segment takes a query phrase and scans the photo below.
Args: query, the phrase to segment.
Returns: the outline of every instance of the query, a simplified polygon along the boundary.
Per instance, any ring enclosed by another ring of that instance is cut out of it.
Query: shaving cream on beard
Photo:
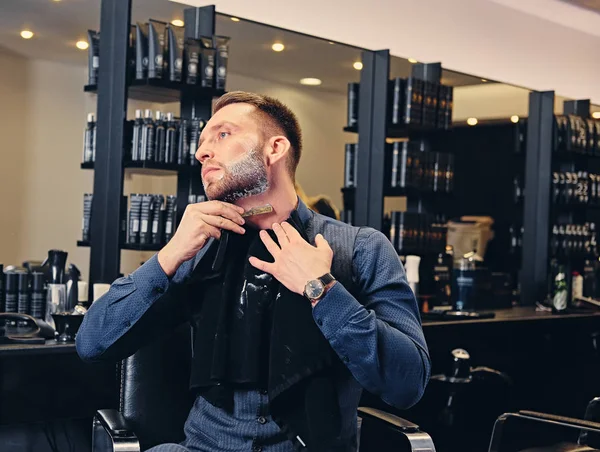
[[[215,183],[219,184],[219,192],[210,197],[210,191],[203,179],[203,183],[208,199],[215,200],[220,200],[225,202],[232,203],[240,199],[258,195],[266,192],[269,186],[266,169],[266,165],[262,158],[260,151],[263,146],[256,146],[249,151],[244,157],[228,165],[219,165],[224,169],[224,173],[219,180]]]

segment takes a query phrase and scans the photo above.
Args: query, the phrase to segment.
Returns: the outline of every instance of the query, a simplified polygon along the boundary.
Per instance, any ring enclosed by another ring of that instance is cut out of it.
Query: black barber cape
[[[251,255],[268,262],[273,262],[273,258],[266,249],[256,230],[247,227],[246,235],[224,232],[220,241],[215,241],[195,269],[191,280],[199,281],[195,291],[202,297],[201,308],[193,315],[194,349],[190,386],[212,404],[229,412],[233,412],[233,392],[237,389],[268,390],[271,415],[291,441],[300,447],[304,445],[311,451],[340,451],[345,449],[340,438],[341,423],[334,377],[335,369],[343,365],[314,322],[310,303],[304,296],[293,293],[271,276],[253,267],[248,260]],[[288,221],[307,239],[295,210]],[[268,231],[276,242],[275,233]]]

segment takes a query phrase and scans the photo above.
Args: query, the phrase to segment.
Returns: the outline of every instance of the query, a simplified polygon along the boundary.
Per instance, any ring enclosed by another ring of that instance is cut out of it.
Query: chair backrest
[[[600,397],[596,397],[589,402],[587,406],[584,419],[590,421],[600,423]],[[585,431],[581,431],[578,442],[581,445],[586,445],[595,447],[600,449],[600,435]]]
[[[183,426],[193,403],[193,399],[189,391],[189,385],[191,358],[191,330],[189,324],[184,324],[172,334],[164,337],[141,349],[120,364],[120,410],[127,421],[131,423],[143,450],[158,444],[170,442],[181,442],[184,438]]]

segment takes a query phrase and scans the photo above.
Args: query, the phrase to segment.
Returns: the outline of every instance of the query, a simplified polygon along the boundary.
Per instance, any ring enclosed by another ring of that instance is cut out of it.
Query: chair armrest
[[[139,442],[135,434],[126,420],[119,411],[112,409],[103,409],[96,412],[93,423],[92,452],[140,452],[141,450]]]
[[[427,452],[435,452],[435,447],[431,438],[427,433],[420,430],[418,425],[397,416],[378,409],[363,407],[358,407],[358,415],[364,420],[369,420],[381,424],[390,426],[399,431],[402,436],[406,438],[412,451]],[[381,450],[380,445],[368,444],[369,450]],[[361,446],[363,445],[361,439]]]
[[[408,433],[416,432],[419,430],[419,426],[407,420],[381,410],[376,409],[372,408],[363,407],[359,407],[358,410],[360,416],[364,418],[368,418],[372,419],[379,420],[392,425],[398,428],[402,431]]]

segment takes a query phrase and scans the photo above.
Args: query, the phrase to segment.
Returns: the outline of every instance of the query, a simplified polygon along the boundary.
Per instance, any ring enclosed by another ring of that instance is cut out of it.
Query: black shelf
[[[131,173],[158,176],[169,176],[176,175],[180,173],[192,173],[196,171],[200,172],[200,165],[184,165],[164,163],[149,161],[128,161],[123,163],[123,167],[125,171]],[[94,169],[94,162],[81,163],[81,169]]]
[[[146,251],[159,251],[165,246],[162,244],[158,245],[152,244],[120,244],[119,248],[123,250]],[[77,247],[90,247],[90,241],[77,241]]]
[[[208,99],[226,94],[224,89],[205,88],[197,85],[190,85],[178,82],[172,82],[165,80],[148,79],[146,80],[134,80],[128,87],[128,97],[132,99],[150,102],[163,103],[167,103],[180,102],[182,96],[189,97],[196,99]],[[86,85],[83,92],[93,93],[97,93],[97,85]]]
[[[600,155],[584,153],[572,151],[566,151],[562,150],[560,151],[556,151],[552,153],[552,157],[557,159],[560,162],[585,162],[591,159],[600,159]]]
[[[384,197],[407,197],[414,198],[441,197],[450,197],[454,194],[452,192],[438,191],[435,192],[430,190],[425,189],[421,189],[413,187],[384,187]]]
[[[386,137],[399,139],[408,138],[417,138],[448,133],[451,129],[423,128],[418,126],[402,125],[387,125]],[[350,133],[358,133],[358,126],[347,127],[349,126],[343,128],[344,131]]]

